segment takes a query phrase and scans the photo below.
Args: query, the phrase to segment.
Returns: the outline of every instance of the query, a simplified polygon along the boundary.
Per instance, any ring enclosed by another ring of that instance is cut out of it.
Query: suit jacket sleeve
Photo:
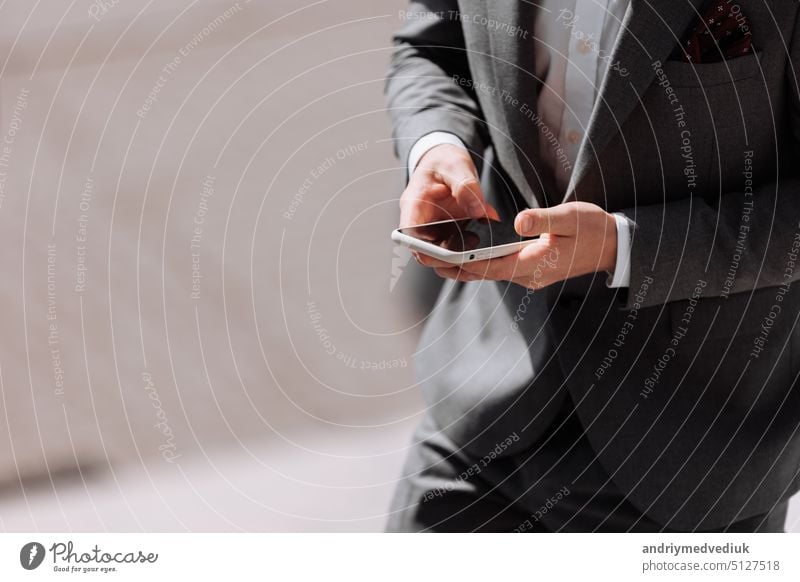
[[[753,189],[751,193],[729,192],[711,202],[699,196],[659,205],[640,206],[622,211],[631,221],[632,233],[630,284],[625,307],[631,310],[636,303],[641,307],[660,305],[666,302],[692,298],[699,284],[706,283],[701,292],[703,297],[715,297],[790,284],[800,277],[800,180],[797,167],[789,169],[794,174],[777,182],[765,183]],[[785,77],[786,87],[775,87],[775,91],[787,90],[787,117],[794,140],[794,159],[800,159],[797,145],[800,139],[800,28],[796,22]]]
[[[409,153],[415,142],[426,134],[436,131],[450,132],[460,138],[470,152],[480,173],[480,161],[488,140],[485,123],[472,87],[462,26],[455,0],[421,0],[410,3],[404,27],[393,37],[395,48],[392,56],[386,86],[390,116],[392,121],[395,152],[400,160],[407,165]]]

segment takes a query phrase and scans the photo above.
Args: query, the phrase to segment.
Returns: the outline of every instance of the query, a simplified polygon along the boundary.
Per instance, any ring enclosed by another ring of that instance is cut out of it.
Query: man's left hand
[[[491,280],[505,280],[530,288],[538,289],[566,279],[600,271],[613,271],[616,265],[617,231],[614,217],[595,204],[584,202],[571,202],[548,208],[531,209],[520,212],[515,219],[515,230],[522,236],[541,236],[538,240],[527,245],[519,251],[507,256],[481,261],[470,262],[458,266],[416,253],[417,260],[424,265],[433,267],[438,275],[462,281]]]

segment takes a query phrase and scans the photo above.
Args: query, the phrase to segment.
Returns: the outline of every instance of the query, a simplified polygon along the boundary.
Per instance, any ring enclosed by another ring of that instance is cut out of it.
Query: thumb
[[[541,208],[524,210],[515,217],[515,229],[521,236],[534,236],[546,233],[565,236],[574,236],[577,231],[577,217],[574,205],[568,204],[563,204],[548,208]]]

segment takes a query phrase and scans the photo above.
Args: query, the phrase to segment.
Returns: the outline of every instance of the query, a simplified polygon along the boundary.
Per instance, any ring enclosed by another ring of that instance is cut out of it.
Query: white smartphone
[[[485,218],[475,219],[465,219],[447,220],[396,229],[392,233],[392,239],[396,242],[407,246],[416,251],[449,263],[458,264],[500,257],[514,253],[524,246],[538,239],[539,237],[521,237],[514,229],[513,221],[498,221]]]

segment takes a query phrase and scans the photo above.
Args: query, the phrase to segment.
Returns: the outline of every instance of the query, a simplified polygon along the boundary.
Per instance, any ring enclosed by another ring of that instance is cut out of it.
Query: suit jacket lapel
[[[513,36],[498,28],[487,27],[490,50],[489,60],[493,71],[495,87],[506,92],[510,99],[502,99],[500,104],[501,110],[502,129],[508,137],[508,143],[502,146],[513,148],[514,152],[509,156],[513,167],[506,168],[522,190],[522,194],[532,206],[548,206],[545,194],[546,188],[537,169],[539,165],[539,146],[538,135],[532,123],[520,123],[520,102],[524,102],[535,109],[540,81],[535,77],[533,28],[539,7],[530,2],[492,2],[474,3],[476,10],[485,7],[487,19],[491,22],[516,24],[529,35]],[[517,99],[516,104],[511,98]]]
[[[575,199],[575,188],[596,163],[597,158],[637,105],[642,94],[652,83],[656,74],[654,63],[665,61],[676,46],[685,30],[698,14],[696,7],[704,0],[632,0],[623,22],[610,62],[619,64],[619,68],[628,72],[625,76],[610,67],[600,88],[598,97],[585,138],[578,153],[570,186],[562,201],[569,201]],[[584,193],[580,199],[588,199]]]

